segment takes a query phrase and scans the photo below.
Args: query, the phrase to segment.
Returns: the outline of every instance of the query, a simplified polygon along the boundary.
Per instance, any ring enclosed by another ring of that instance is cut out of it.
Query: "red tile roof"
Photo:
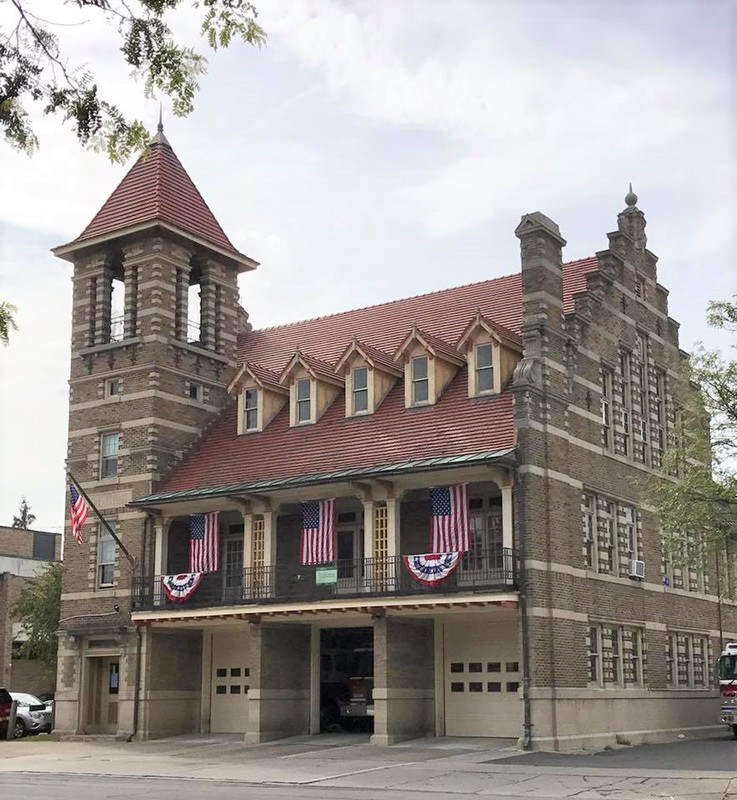
[[[289,408],[284,408],[262,433],[236,436],[237,404],[233,401],[197,449],[157,491],[178,491],[277,478],[315,475],[347,468],[360,468],[449,455],[467,455],[515,446],[515,438],[511,393],[475,400],[468,400],[465,367],[453,379],[435,406],[405,410],[403,383],[398,381],[374,415],[346,418],[344,402],[337,397],[316,425],[289,428]]]
[[[75,242],[106,236],[139,225],[156,221],[168,224],[182,231],[235,255],[241,256],[224,232],[169,144],[161,135],[161,140],[152,144],[149,151],[139,158]]]
[[[156,491],[180,491],[252,481],[313,475],[342,469],[365,468],[424,458],[471,454],[513,447],[515,440],[511,392],[471,401],[467,395],[467,373],[463,366],[445,390],[436,406],[405,410],[403,383],[398,381],[374,415],[346,419],[344,403],[337,397],[317,424],[290,429],[288,408],[283,409],[262,433],[238,436],[236,423],[237,405],[233,402],[192,453]],[[518,336],[521,323],[521,274],[517,274],[288,325],[252,331],[239,337],[240,358],[280,372],[298,350],[333,365],[354,337],[385,354],[394,351],[415,323],[446,342],[455,342],[478,311]],[[585,289],[585,274],[597,268],[596,257],[569,263],[564,268],[564,309],[572,311],[575,294]]]

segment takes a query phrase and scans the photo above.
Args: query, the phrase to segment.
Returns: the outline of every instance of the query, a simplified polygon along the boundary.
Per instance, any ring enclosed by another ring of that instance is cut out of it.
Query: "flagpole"
[[[136,568],[136,561],[119,538],[116,533],[104,518],[79,483],[74,477],[71,472],[67,470],[66,473],[68,477],[74,484],[89,506],[94,512],[114,540],[118,545],[132,567]]]

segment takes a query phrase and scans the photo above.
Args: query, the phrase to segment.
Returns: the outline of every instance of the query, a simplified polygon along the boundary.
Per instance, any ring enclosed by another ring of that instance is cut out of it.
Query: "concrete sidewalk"
[[[492,798],[561,798],[623,800],[643,800],[647,798],[687,798],[691,800],[737,800],[737,749],[733,763],[726,762],[724,771],[680,770],[611,768],[591,765],[528,766],[512,741],[427,739],[388,748],[369,746],[366,737],[340,734],[294,738],[256,746],[244,744],[240,738],[187,736],[143,743],[67,742],[28,739],[0,744],[0,784],[7,773],[30,773],[172,778],[211,781],[229,781],[251,784],[319,786],[329,790],[366,789],[462,795],[482,795],[488,800]]]

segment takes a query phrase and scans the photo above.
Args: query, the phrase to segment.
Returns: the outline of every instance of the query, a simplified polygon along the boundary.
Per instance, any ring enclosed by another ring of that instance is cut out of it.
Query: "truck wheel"
[[[16,719],[13,733],[15,739],[20,739],[24,737],[27,733],[26,726],[22,719]]]

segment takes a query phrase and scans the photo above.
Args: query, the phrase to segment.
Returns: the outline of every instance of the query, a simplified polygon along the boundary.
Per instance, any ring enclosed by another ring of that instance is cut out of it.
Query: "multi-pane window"
[[[631,456],[631,354],[627,351],[622,350],[620,353],[620,372],[621,386],[620,397],[622,432],[622,439],[621,450],[623,456]]]
[[[100,524],[98,535],[97,561],[98,565],[98,586],[109,586],[114,584],[115,552],[115,540],[106,526]],[[114,529],[117,535],[118,528],[117,521],[107,522],[110,527]]]
[[[475,354],[476,376],[476,388],[477,394],[489,393],[493,391],[494,387],[493,360],[493,346],[489,344],[476,345]]]
[[[581,503],[582,525],[582,552],[585,566],[600,573],[626,577],[630,575],[631,559],[637,559],[640,548],[638,529],[638,515],[634,506],[585,491],[582,497]]]
[[[255,388],[249,388],[244,390],[243,404],[244,412],[244,429],[248,431],[258,430],[258,424],[259,389]]]
[[[112,378],[107,381],[106,386],[106,397],[113,397],[122,394],[122,381],[118,378]]]
[[[601,374],[601,407],[602,429],[602,444],[605,449],[611,449],[613,442],[611,427],[613,374],[611,370],[607,369],[602,369]]]
[[[589,494],[583,494],[582,513],[583,551],[586,568],[594,568],[595,564],[596,548],[596,496]]]
[[[653,449],[652,460],[654,468],[662,466],[662,454],[666,447],[666,414],[665,403],[666,383],[665,372],[659,369],[655,371],[654,391],[650,397],[651,407],[651,415],[653,420],[654,428],[652,437],[653,441]]]
[[[429,398],[428,359],[426,356],[412,358],[411,365],[412,391],[412,404],[419,404],[428,402]]]
[[[118,461],[120,437],[120,433],[106,433],[101,435],[101,468],[100,472],[101,478],[113,478],[118,476]]]
[[[470,531],[470,550],[464,554],[461,564],[461,571],[489,569],[501,569],[504,565],[503,549],[502,508],[497,499],[492,497],[473,497],[469,499],[470,515],[469,523]]]
[[[699,634],[672,632],[667,635],[666,646],[666,660],[668,667],[668,684],[674,688],[681,688],[704,689],[709,687],[709,674],[707,666],[710,658],[710,645],[708,636]]]
[[[643,632],[641,628],[608,624],[590,626],[587,631],[588,664],[589,682],[604,687],[618,687],[641,686],[644,681],[644,651]]]
[[[364,412],[368,410],[368,368],[364,366],[353,369],[352,376],[353,400],[353,414]]]
[[[311,380],[305,378],[297,380],[296,391],[297,423],[311,421],[312,417],[311,392]]]
[[[224,581],[226,589],[241,587],[243,582],[243,537],[241,532],[241,536],[232,536],[225,539],[223,551],[224,569]]]
[[[638,408],[640,416],[639,425],[640,434],[637,451],[635,455],[636,459],[645,464],[649,464],[649,411],[648,340],[646,334],[638,333],[636,338],[637,344],[635,355],[636,359],[636,372],[639,395],[639,403]],[[631,403],[633,408],[636,402]]]

